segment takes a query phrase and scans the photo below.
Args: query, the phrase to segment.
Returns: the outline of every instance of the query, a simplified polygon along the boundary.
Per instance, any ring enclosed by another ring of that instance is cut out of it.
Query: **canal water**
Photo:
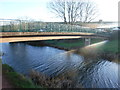
[[[71,71],[71,72],[76,79],[76,83],[78,86],[79,88],[79,85],[86,88],[120,88],[120,86],[118,83],[118,68],[119,64],[114,62],[111,62],[107,60],[101,59],[93,60],[95,59],[86,60],[81,56],[74,53],[67,53],[67,51],[58,49],[52,47],[46,46],[39,47],[35,46],[33,46],[23,43],[2,43],[0,45],[2,48],[2,52],[4,52],[4,54],[2,57],[2,62],[3,64],[7,64],[14,68],[14,70],[18,72],[23,74],[28,75],[32,69],[37,71],[40,72],[41,72],[50,76],[56,76],[67,71]],[[73,71],[75,70],[76,72]]]

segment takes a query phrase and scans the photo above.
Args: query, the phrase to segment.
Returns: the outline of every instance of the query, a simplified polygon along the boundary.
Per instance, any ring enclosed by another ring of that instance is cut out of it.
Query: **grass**
[[[75,39],[73,40],[58,40],[60,41],[54,40],[50,40],[44,41],[45,43],[58,47],[62,48],[69,49],[79,48],[84,46],[84,39]],[[91,39],[91,44],[99,42],[103,40],[104,39]]]
[[[60,76],[54,77],[50,77],[45,75],[45,74],[38,72],[37,72],[33,70],[31,72],[29,78],[30,76],[31,80],[26,78],[26,77],[20,74],[19,74],[12,69],[13,68],[7,65],[8,64],[3,64],[2,67],[3,75],[5,75],[6,79],[11,82],[9,83],[16,88],[36,88],[40,90],[47,90],[47,88],[71,88],[73,83],[72,79],[73,80],[74,73],[75,75],[76,73],[72,71],[74,70],[70,71],[66,72],[69,74],[58,75]]]
[[[82,46],[80,47],[84,46],[84,45],[83,41],[78,42],[78,41],[73,43],[69,42],[67,41],[69,40],[59,40],[61,41],[53,40],[48,40],[50,41],[45,41],[45,43],[46,43],[53,46],[66,49],[70,49],[80,46],[78,47]]]
[[[119,39],[120,41],[119,37],[120,39],[120,37],[119,33],[120,35],[120,31],[115,31],[117,32],[112,33],[110,37],[108,42],[104,45],[102,47],[102,52],[105,52],[113,54],[118,54],[118,56],[120,52],[118,48],[118,47],[120,43]]]
[[[68,70],[68,71],[58,75],[59,76],[51,77],[46,75],[40,72],[38,72],[34,70],[32,70],[30,74],[31,79],[32,77],[33,82],[37,84],[38,85],[40,85],[47,88],[73,88],[74,87],[75,88],[77,84],[76,82],[75,84],[75,78],[77,74],[77,71],[73,70]],[[82,87],[81,85],[80,88]]]
[[[116,53],[120,53],[120,51],[118,49],[118,40],[111,40],[109,41],[104,45],[100,48],[102,48],[101,51],[103,52]]]
[[[44,41],[45,43],[58,47],[67,49],[71,49],[84,47],[84,39],[78,39],[74,40],[58,40],[60,41],[54,40],[50,40]],[[115,53],[120,53],[120,51],[118,51],[118,43],[119,45],[118,40],[110,40],[102,46],[99,50],[102,52],[100,53],[104,52]],[[103,41],[103,39],[91,39],[91,44],[92,44]]]
[[[80,47],[84,46],[83,40],[82,40],[79,42],[80,41],[76,42],[72,43],[74,42],[66,42],[68,41],[64,42],[60,41],[62,42],[57,42],[56,41],[55,46],[66,48],[70,49],[71,48],[80,46],[78,47],[82,46]]]
[[[38,86],[34,85],[30,79],[28,79],[24,76],[20,74],[19,74],[12,69],[11,67],[6,64],[3,64],[2,67],[3,71],[2,69],[3,73],[3,75],[9,80],[7,81],[12,81],[11,84],[16,88],[41,88]]]
[[[112,61],[112,60],[116,60],[120,59],[118,58],[120,51],[118,50],[118,46],[119,42],[118,44],[119,40],[118,42],[119,39],[113,38],[112,37],[109,41],[101,46],[98,46],[97,48],[97,46],[85,49],[84,48],[84,39],[68,40],[62,40],[56,41],[58,40],[53,40],[45,41],[45,43],[49,44],[47,45],[51,44],[49,45],[54,46],[60,48],[66,49],[68,50],[75,49],[77,50],[76,53],[81,55],[85,57],[86,59],[89,58],[97,58],[97,57],[105,59]],[[91,44],[92,44],[103,41],[103,39],[91,39]]]
[[[91,44],[97,43],[103,41],[103,39],[93,38],[91,40]]]

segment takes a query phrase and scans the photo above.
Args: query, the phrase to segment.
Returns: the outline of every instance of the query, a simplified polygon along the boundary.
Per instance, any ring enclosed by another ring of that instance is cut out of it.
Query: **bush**
[[[37,72],[33,70],[32,70],[30,74],[30,76],[34,83],[38,84],[36,85],[41,85],[42,87],[51,88],[71,88],[72,86],[72,80],[70,80],[70,79],[65,77],[64,75],[56,77],[49,77],[44,74]]]

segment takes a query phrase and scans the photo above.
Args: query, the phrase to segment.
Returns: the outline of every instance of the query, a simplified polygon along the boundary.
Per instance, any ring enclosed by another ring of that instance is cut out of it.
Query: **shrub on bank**
[[[43,87],[50,88],[71,88],[72,86],[72,80],[71,80],[67,78],[64,77],[66,76],[56,77],[49,77],[44,74],[41,73],[36,71],[32,70],[30,74],[30,78],[32,79],[35,84],[40,85]]]

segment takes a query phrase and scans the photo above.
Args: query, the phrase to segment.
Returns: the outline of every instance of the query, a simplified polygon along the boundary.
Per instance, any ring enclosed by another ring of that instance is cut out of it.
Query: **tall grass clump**
[[[44,74],[40,72],[38,72],[34,70],[32,70],[30,74],[30,77],[35,84],[38,85],[39,85],[45,88],[71,88],[75,87],[75,80],[74,82],[75,78],[75,77],[77,73],[72,70],[62,74],[58,75],[54,77],[51,77]]]

